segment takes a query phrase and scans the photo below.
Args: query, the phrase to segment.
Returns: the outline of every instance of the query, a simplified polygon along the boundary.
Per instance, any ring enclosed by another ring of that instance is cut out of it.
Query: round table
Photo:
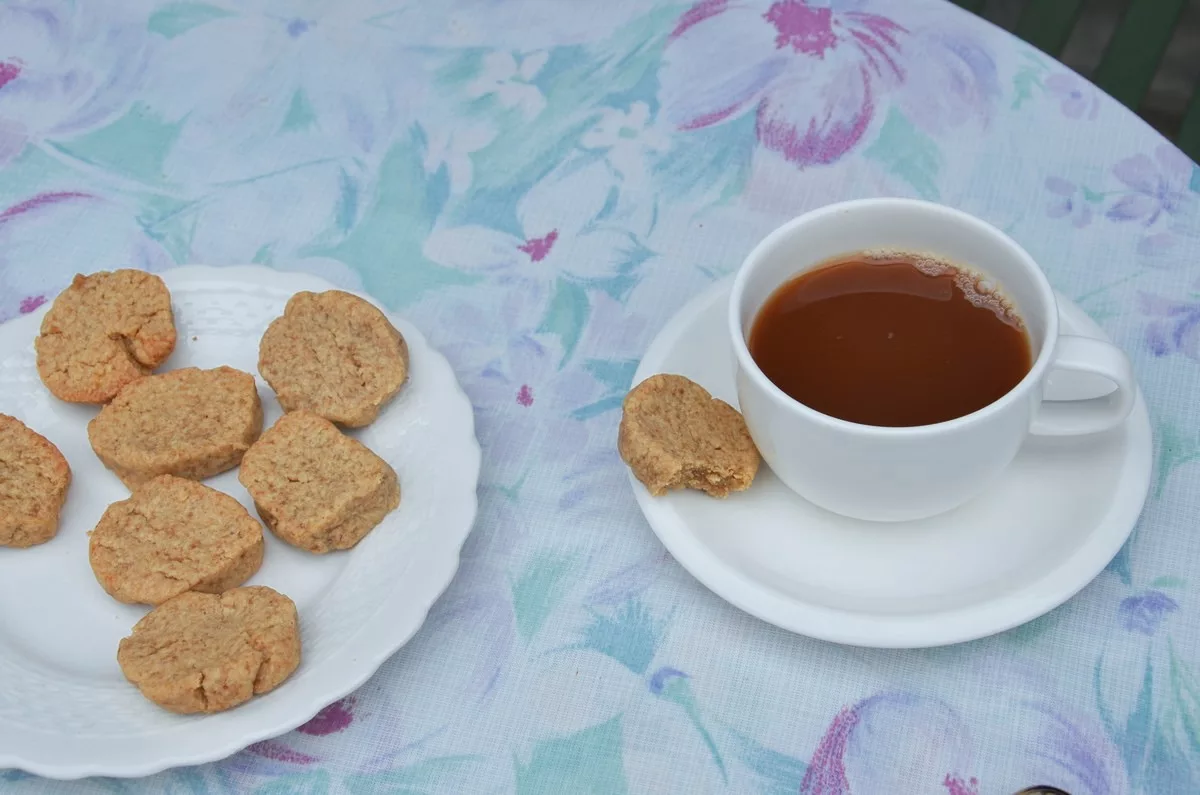
[[[254,262],[316,274],[371,294],[416,323],[449,358],[474,404],[484,454],[480,514],[457,577],[418,635],[364,687],[291,734],[255,745],[221,763],[164,773],[145,782],[154,791],[545,793],[935,793],[980,795],[1051,783],[1078,795],[1200,793],[1200,409],[1200,169],[1136,117],[1053,60],[942,0],[704,0],[695,4],[532,0],[284,2],[16,2],[0,6],[0,321],[37,308],[81,270]],[[798,213],[836,200],[875,195],[917,196],[968,210],[1011,234],[1044,266],[1056,288],[1082,306],[1131,354],[1154,419],[1158,453],[1151,496],[1132,540],[1097,580],[1062,608],[1017,630],[961,646],[906,652],[845,648],[788,634],[739,612],[699,585],[666,554],[639,513],[614,445],[622,398],[651,336],[689,299],[734,268],[762,235]],[[8,770],[0,781],[23,792],[49,791],[51,784]]]

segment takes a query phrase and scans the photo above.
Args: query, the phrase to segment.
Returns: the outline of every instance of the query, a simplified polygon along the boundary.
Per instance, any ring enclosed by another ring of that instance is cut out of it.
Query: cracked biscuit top
[[[137,487],[129,499],[111,504],[90,536],[89,562],[101,587],[120,602],[156,605],[189,590],[216,594],[242,584],[260,568],[265,546],[262,527],[236,499],[195,481],[164,475]]]
[[[166,360],[175,347],[176,335],[169,291],[159,276],[137,270],[125,269],[86,276],[76,275],[71,285],[57,297],[42,321],[40,333],[35,341],[38,374],[52,394],[65,402],[106,404],[127,384],[149,373]]]
[[[259,371],[273,389],[285,411],[307,410],[346,427],[362,427],[376,419],[382,407],[399,391],[408,376],[409,356],[405,339],[380,310],[360,297],[334,290],[319,293],[299,292],[288,301],[283,315],[271,322],[260,343]]]
[[[212,713],[229,709],[277,687],[299,666],[301,650],[297,611],[292,600],[267,586],[240,587],[218,595],[186,592],[156,607],[135,625],[130,636],[120,641],[117,658],[124,675],[147,699],[174,713]]]

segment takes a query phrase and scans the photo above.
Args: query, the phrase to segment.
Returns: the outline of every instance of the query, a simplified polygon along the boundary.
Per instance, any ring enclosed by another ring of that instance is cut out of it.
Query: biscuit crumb
[[[65,458],[54,444],[13,417],[0,413],[0,546],[24,548],[50,541],[57,533],[60,515],[71,479],[71,471]]]
[[[176,335],[170,293],[160,277],[139,270],[126,269],[76,276],[70,286],[58,296],[43,319],[35,344],[39,377],[53,395],[67,402],[100,404],[108,402],[126,385],[152,371],[166,360],[176,345]]]
[[[659,374],[650,377],[633,388],[624,400],[618,440],[619,454],[652,495],[661,496],[674,489],[687,488],[701,490],[713,497],[724,498],[731,492],[744,490],[751,485],[759,467],[760,457],[740,413],[691,380],[679,375]]]

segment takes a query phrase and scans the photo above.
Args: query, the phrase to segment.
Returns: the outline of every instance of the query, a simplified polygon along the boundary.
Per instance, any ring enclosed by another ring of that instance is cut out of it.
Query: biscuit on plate
[[[284,314],[271,323],[261,339],[258,370],[275,392],[285,411],[307,410],[346,427],[362,427],[375,420],[383,406],[400,390],[408,375],[409,356],[405,340],[380,310],[368,302],[349,293],[333,290],[320,293],[299,292],[288,301]]]
[[[90,535],[89,560],[94,574],[104,590],[120,602],[156,605],[189,590],[217,594],[242,584],[260,568],[265,544],[261,526],[235,498],[196,482],[164,474],[137,487],[130,498],[110,505]]]
[[[236,467],[245,452],[262,432],[263,411],[253,376],[225,366],[209,370],[187,368],[142,378],[123,389],[88,425],[88,438],[98,458],[131,489],[159,475],[170,474],[198,481]]]
[[[14,418],[0,413],[0,546],[27,547],[46,542],[56,535],[60,515],[71,479],[71,471],[65,458],[55,445]]]
[[[618,442],[619,454],[652,495],[660,496],[673,489],[688,488],[701,490],[714,497],[726,497],[730,492],[748,489],[756,475],[760,458],[741,414],[724,401],[714,398],[701,386],[683,376],[660,374],[650,377],[633,388],[624,400]]]
[[[107,403],[127,384],[150,373],[170,356],[177,342],[169,290],[159,276],[138,270],[126,269],[89,275],[76,275],[71,285],[56,298],[43,320],[35,344],[39,376],[52,394],[64,401],[79,403]]]
[[[121,640],[116,658],[126,678],[150,701],[175,713],[212,713],[226,710],[277,687],[299,666],[301,651],[297,611],[291,599],[266,586],[240,587],[219,595],[185,592],[154,608],[134,626],[131,635]]]
[[[392,467],[363,444],[343,434],[334,424],[315,414],[304,410],[286,413],[244,456],[238,478],[253,499],[264,523],[282,540],[313,553],[321,553],[353,547],[400,503],[400,484]]]

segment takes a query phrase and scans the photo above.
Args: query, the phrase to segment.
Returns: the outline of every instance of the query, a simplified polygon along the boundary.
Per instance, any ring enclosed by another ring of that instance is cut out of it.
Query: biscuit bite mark
[[[408,378],[409,356],[406,340],[379,309],[359,297],[333,289],[322,293],[299,292],[288,301],[284,315],[271,322],[260,343],[258,368],[286,411],[307,410],[346,427],[362,427],[375,420],[383,406],[395,396]]]
[[[149,373],[167,359],[175,347],[176,333],[169,292],[159,276],[136,270],[127,269],[88,275],[76,275],[71,285],[57,297],[42,322],[39,336],[35,340],[39,376],[52,394],[65,401],[83,403],[107,403],[127,384]]]
[[[13,417],[0,414],[0,546],[24,548],[43,543],[56,536],[61,510],[64,504],[71,479],[71,470],[65,458],[54,444]]]
[[[302,655],[297,610],[291,599],[265,586],[240,587],[218,595],[187,592],[161,604],[136,623],[130,636],[121,640],[116,657],[124,675],[149,700],[170,711],[183,714],[220,712],[278,687],[298,666]]]
[[[311,412],[302,410],[287,413],[245,453],[238,478],[253,498],[260,517],[276,536],[293,545],[319,554],[353,547],[400,503],[400,487],[396,473],[389,464],[364,445],[340,432],[331,422]]]
[[[130,489],[166,473],[198,481],[236,467],[247,449],[261,435],[263,412],[254,377],[227,366],[208,370],[186,368],[143,378],[126,386],[88,425],[88,438],[95,453]]]
[[[89,562],[99,583],[113,598],[125,603],[159,604],[188,590],[217,594],[242,584],[260,568],[264,551],[263,528],[236,499],[196,482],[165,474],[137,487],[130,498],[110,505],[90,535]]]
[[[760,459],[741,414],[723,401],[714,398],[702,387],[683,376],[661,374],[650,377],[634,387],[624,400],[618,439],[619,452],[634,474],[654,496],[661,496],[674,489],[689,488],[703,491],[711,496],[725,498],[730,492],[748,489],[756,475]]]

